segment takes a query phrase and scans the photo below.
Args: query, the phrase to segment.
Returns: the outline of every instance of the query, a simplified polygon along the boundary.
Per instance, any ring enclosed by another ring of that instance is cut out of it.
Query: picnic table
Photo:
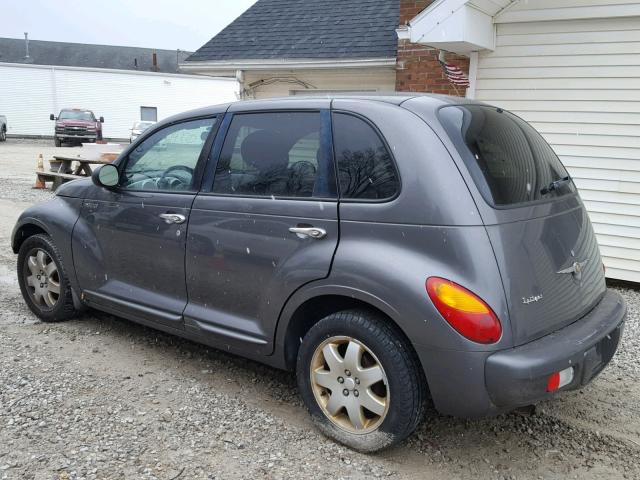
[[[79,157],[59,156],[55,156],[49,161],[50,165],[50,171],[38,170],[36,172],[37,177],[36,188],[46,188],[46,182],[53,182],[52,187],[53,191],[64,182],[80,178],[89,177],[93,172],[92,165],[102,165],[111,163],[111,161],[96,158],[92,159]]]
[[[91,165],[101,165],[111,163],[111,161],[99,159],[89,159],[78,157],[55,156],[49,162],[51,166],[51,172],[70,174],[78,176],[90,176],[93,172]],[[74,168],[74,162],[77,163]]]

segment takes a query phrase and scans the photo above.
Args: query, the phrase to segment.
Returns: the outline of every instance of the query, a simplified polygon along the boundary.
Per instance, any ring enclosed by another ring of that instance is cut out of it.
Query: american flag
[[[465,87],[469,87],[469,80],[465,73],[458,67],[452,64],[446,63],[443,59],[438,59],[448,80],[453,84],[457,86]]]

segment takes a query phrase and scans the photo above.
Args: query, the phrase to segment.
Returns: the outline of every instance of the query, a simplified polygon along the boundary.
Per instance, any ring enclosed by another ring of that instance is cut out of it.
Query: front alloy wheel
[[[29,293],[34,303],[41,309],[50,309],[54,308],[60,297],[60,279],[58,269],[56,264],[47,252],[41,249],[36,249],[31,251],[26,260],[26,282]]]
[[[50,236],[43,234],[38,234],[27,238],[20,247],[18,258],[18,278],[23,298],[32,312],[45,322],[54,322],[68,319],[74,317],[78,312],[75,308],[70,284],[59,251]]]

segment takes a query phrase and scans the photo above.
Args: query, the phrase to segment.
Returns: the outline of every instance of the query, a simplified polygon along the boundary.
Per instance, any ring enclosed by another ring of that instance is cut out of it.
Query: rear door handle
[[[163,219],[166,224],[181,224],[185,222],[186,220],[186,216],[181,214],[167,213],[163,214],[160,214],[159,217]]]
[[[321,228],[313,227],[293,227],[289,228],[290,233],[294,233],[300,238],[310,237],[316,239],[320,239],[324,238],[327,234],[326,230]]]

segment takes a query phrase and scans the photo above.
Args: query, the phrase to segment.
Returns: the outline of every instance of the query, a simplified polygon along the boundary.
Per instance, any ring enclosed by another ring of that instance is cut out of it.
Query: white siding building
[[[640,282],[640,0],[539,0],[521,1],[499,0],[438,0],[412,21],[409,34],[412,40],[471,56],[469,96],[511,110],[533,124],[551,144],[570,172],[580,190],[596,232],[609,277]]]
[[[238,83],[235,79],[141,71],[35,65],[0,63],[0,113],[8,118],[8,135],[31,136],[53,136],[54,124],[48,119],[51,113],[57,115],[61,108],[85,108],[106,119],[103,128],[105,138],[127,139],[133,122],[141,119],[141,108],[146,107],[157,112],[157,120],[191,109],[221,103],[235,101],[239,92]]]

